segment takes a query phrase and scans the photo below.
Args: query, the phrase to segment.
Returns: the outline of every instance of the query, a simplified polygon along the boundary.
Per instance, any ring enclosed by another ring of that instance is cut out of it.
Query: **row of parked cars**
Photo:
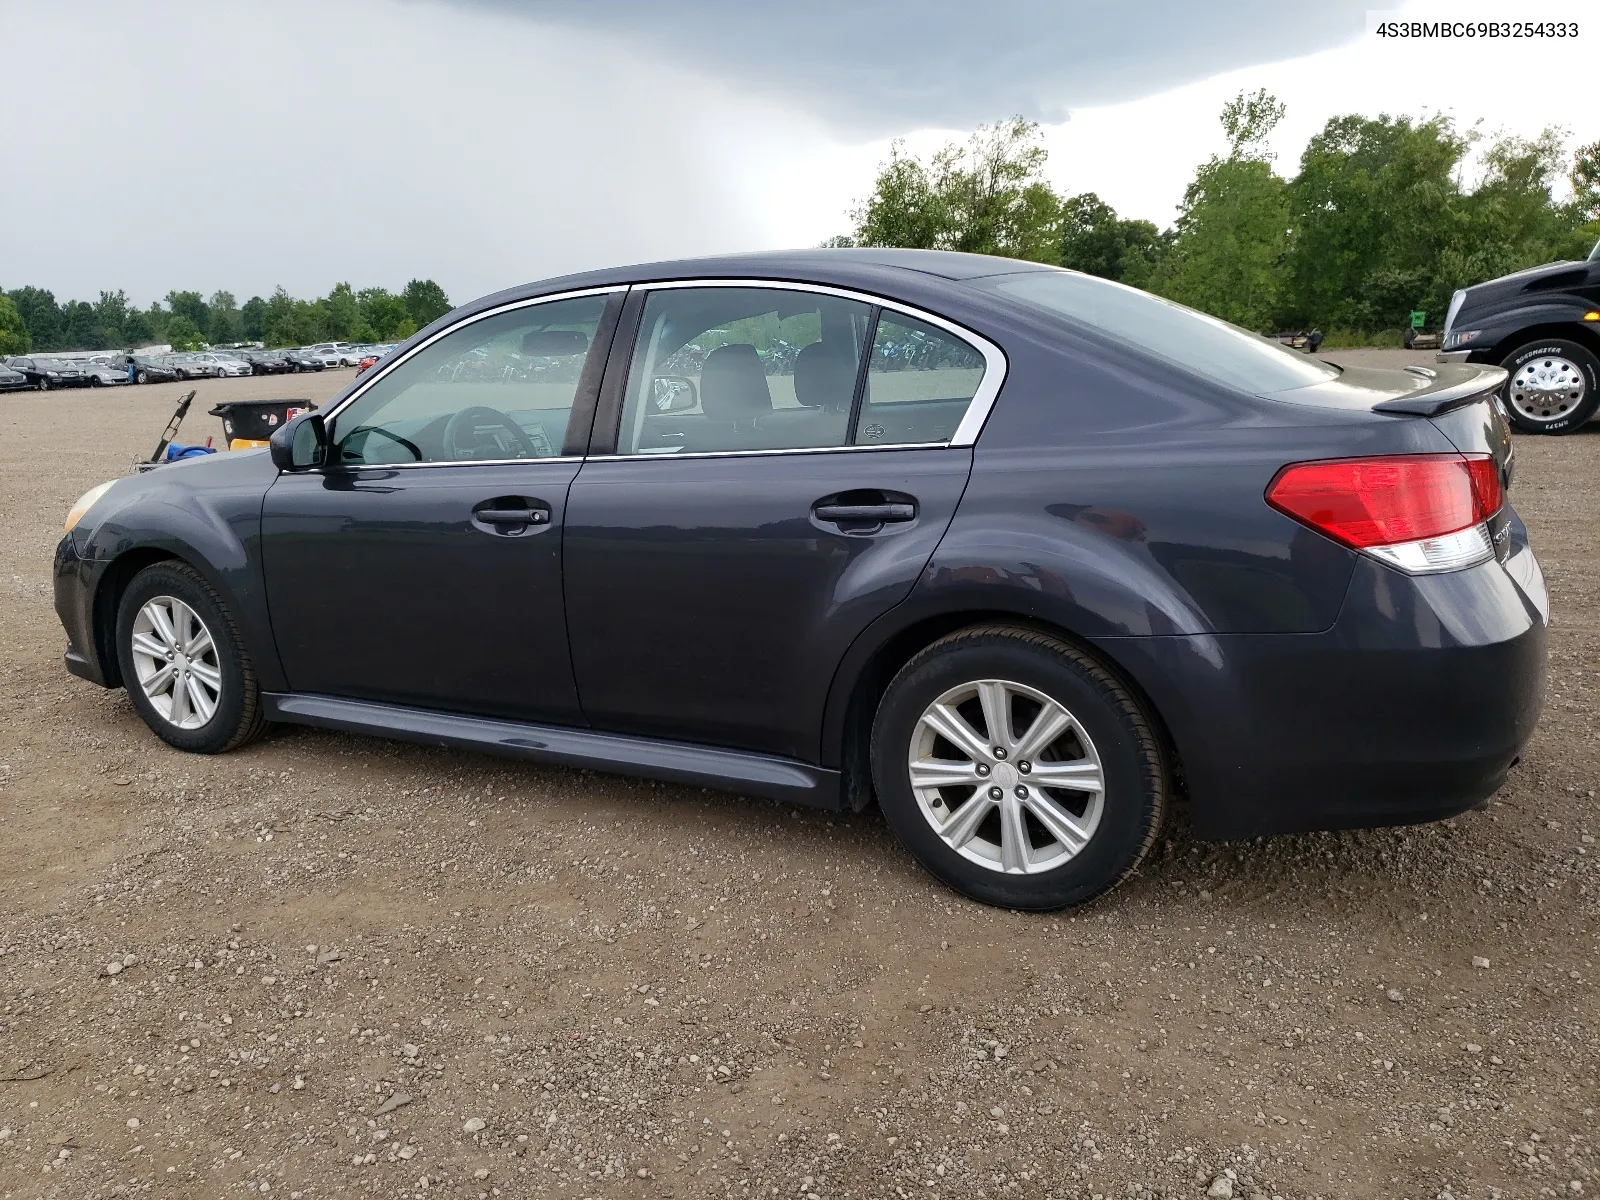
[[[275,350],[229,349],[156,355],[106,353],[86,358],[67,358],[44,355],[13,356],[0,363],[0,392],[33,389],[114,386],[131,382],[150,383],[335,369],[343,367],[368,368],[395,347],[331,342],[300,348]]]

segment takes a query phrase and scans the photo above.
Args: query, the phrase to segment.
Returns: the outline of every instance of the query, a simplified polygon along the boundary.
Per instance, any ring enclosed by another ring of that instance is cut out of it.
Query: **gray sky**
[[[1543,123],[1596,123],[1548,89],[1484,88],[1483,80],[1588,71],[1579,45],[1501,48],[1386,43],[1371,36],[1357,4],[1334,0],[1303,6],[1256,0],[988,0],[809,0],[804,5],[702,0],[166,0],[154,6],[111,0],[0,0],[8,107],[0,128],[0,287],[44,285],[66,300],[121,287],[142,304],[175,288],[317,296],[340,280],[398,288],[413,275],[438,279],[456,302],[520,281],[617,262],[812,243],[841,230],[895,134],[921,150],[1013,111],[1046,121],[1053,182],[1068,191],[1097,190],[1126,214],[1167,222],[1195,165],[1221,146],[1216,111],[1239,88],[1273,87],[1291,106],[1278,147],[1288,170],[1311,132],[1335,112],[1444,108],[1534,134]],[[17,53],[29,45],[81,48],[82,53]],[[1487,0],[1451,0],[1448,14],[1488,6]],[[1575,16],[1588,5],[1577,0],[1552,8]]]

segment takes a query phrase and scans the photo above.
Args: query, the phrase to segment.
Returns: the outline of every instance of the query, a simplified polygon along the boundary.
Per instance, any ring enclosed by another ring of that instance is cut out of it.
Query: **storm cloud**
[[[1360,36],[1366,0],[1326,0],[1313,4],[1265,0],[914,0],[808,0],[804,4],[726,0],[450,0],[518,15],[528,20],[595,32],[666,66],[716,76],[793,104],[856,133],[879,134],[926,126],[961,128],[1014,113],[1049,123],[1065,120],[1073,107],[1106,104],[1169,89],[1235,68],[1306,54]]]

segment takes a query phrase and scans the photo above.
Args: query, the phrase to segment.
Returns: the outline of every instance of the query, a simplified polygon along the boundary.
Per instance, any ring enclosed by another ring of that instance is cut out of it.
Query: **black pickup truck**
[[[1533,433],[1570,433],[1584,424],[1600,407],[1600,246],[1599,242],[1586,261],[1556,263],[1525,270],[1454,292],[1446,320],[1439,361],[1498,364],[1509,372],[1503,395],[1510,420],[1517,430]]]

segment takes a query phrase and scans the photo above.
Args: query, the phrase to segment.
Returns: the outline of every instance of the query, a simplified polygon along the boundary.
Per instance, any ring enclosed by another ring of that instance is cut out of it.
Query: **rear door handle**
[[[898,522],[914,520],[916,513],[915,505],[908,503],[885,503],[881,504],[818,504],[812,511],[819,520],[830,522]]]

